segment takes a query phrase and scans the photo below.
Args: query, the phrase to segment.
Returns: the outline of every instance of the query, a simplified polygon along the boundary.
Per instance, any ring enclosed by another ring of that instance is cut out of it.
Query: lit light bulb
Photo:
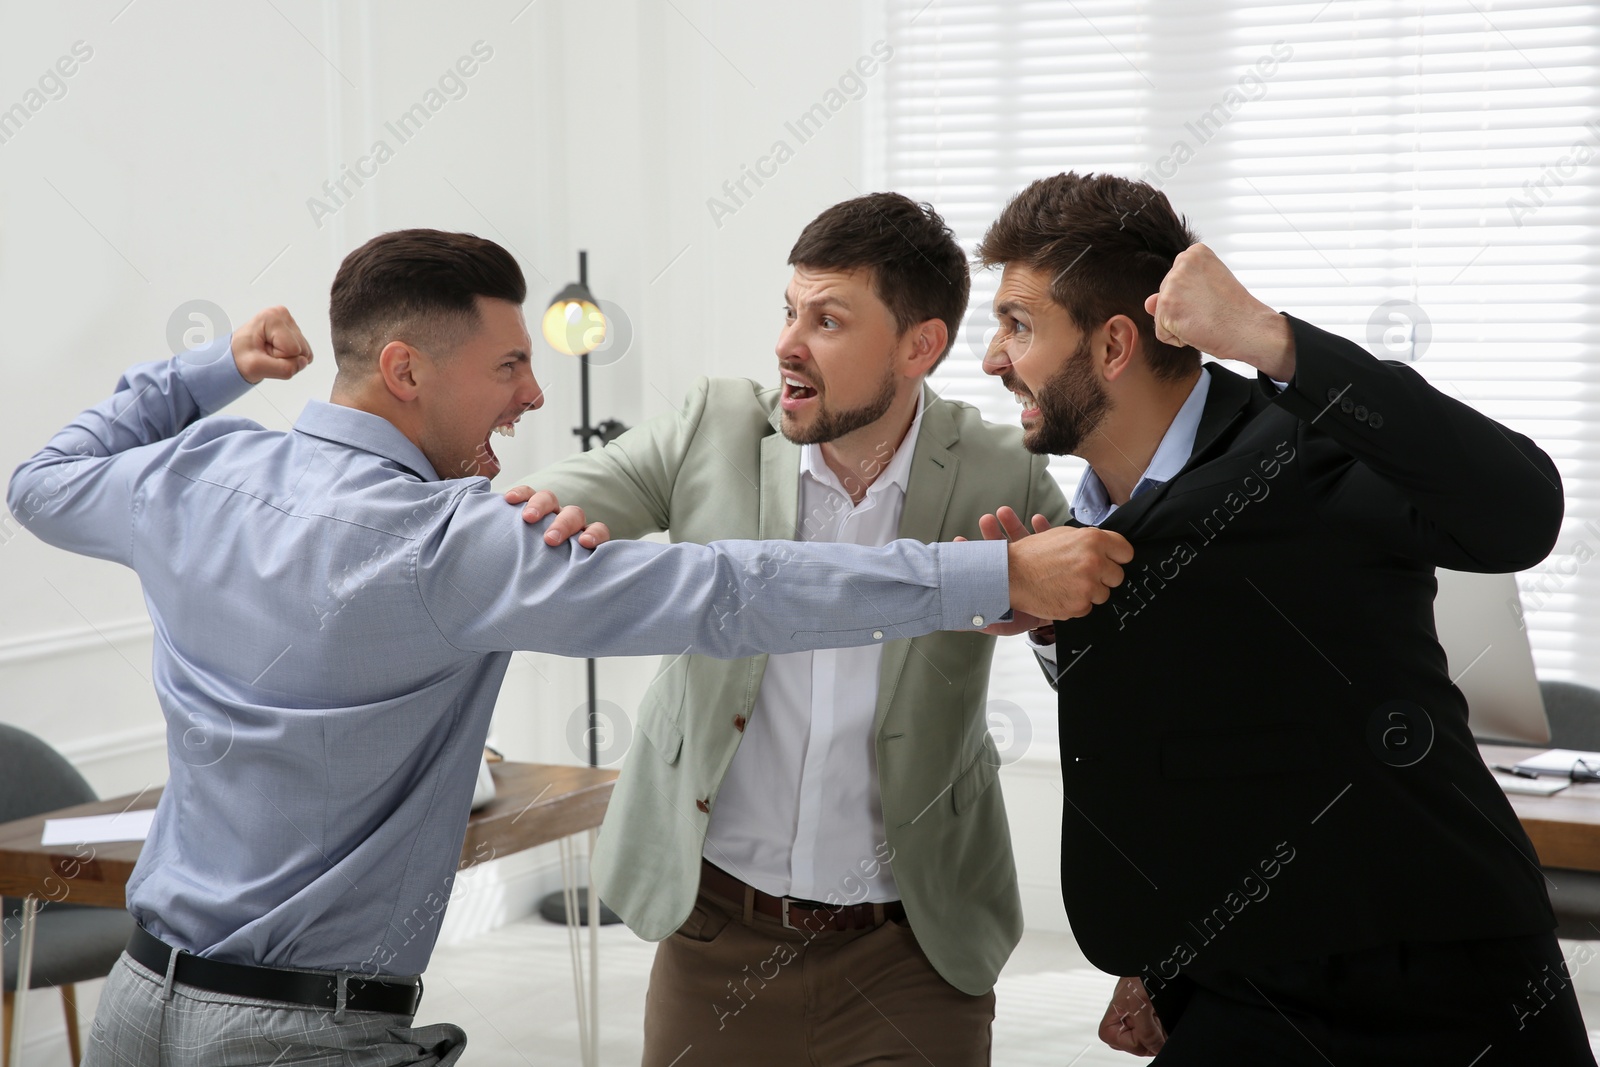
[[[563,300],[558,298],[549,306],[542,320],[542,333],[548,343],[556,350],[568,355],[582,355],[590,353],[604,343],[607,323],[603,312],[593,303],[587,300]]]

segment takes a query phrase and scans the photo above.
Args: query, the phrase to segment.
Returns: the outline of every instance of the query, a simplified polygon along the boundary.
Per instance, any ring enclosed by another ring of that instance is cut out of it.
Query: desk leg
[[[592,1061],[591,1067],[599,1067],[598,1034],[598,929],[600,925],[600,904],[594,886],[592,863],[598,831],[592,828],[588,833],[588,850],[585,858],[587,915],[589,919],[590,945],[589,1039]]]
[[[18,1065],[22,1063],[27,995],[30,983],[38,900],[32,896],[23,898],[16,989],[13,1005],[9,1063]]]
[[[574,838],[570,836],[560,840],[559,845],[563,878],[563,897],[566,910],[577,1014],[580,1060],[584,1067],[597,1067],[597,1051],[591,1042],[592,1028],[590,1020],[595,1006],[590,1000],[588,989],[585,982],[581,935],[578,856]],[[591,938],[595,934],[591,925]]]

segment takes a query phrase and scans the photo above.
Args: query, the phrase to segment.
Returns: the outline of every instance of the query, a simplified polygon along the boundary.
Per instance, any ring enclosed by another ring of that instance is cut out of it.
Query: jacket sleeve
[[[582,506],[589,521],[604,521],[615,538],[633,539],[670,529],[673,489],[706,412],[710,382],[702,376],[695,384],[680,410],[657,416],[622,434],[601,449],[576,454],[526,477],[521,484],[553,492],[561,503]]]
[[[1544,559],[1555,543],[1565,508],[1561,479],[1550,457],[1531,440],[1437,390],[1410,366],[1376,359],[1355,343],[1289,317],[1296,345],[1296,374],[1276,402],[1302,420],[1303,473],[1323,520],[1335,528],[1437,566],[1466,571],[1503,572],[1525,569]]]
[[[20,523],[46,542],[71,551],[126,564],[136,497],[143,479],[162,464],[172,448],[169,440],[201,417],[213,413],[252,388],[238,373],[228,337],[167,361],[135,365],[124,374],[110,397],[83,412],[15,470],[8,487],[7,504]]]

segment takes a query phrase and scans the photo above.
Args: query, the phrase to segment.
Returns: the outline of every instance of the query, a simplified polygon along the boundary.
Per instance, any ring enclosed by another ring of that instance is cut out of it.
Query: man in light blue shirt
[[[155,629],[154,682],[168,724],[170,780],[127,894],[140,930],[108,982],[92,1029],[90,1064],[271,1063],[303,1045],[333,1062],[451,1064],[465,1042],[455,1026],[409,1027],[437,930],[401,921],[449,891],[461,847],[478,760],[511,650],[526,649],[576,656],[694,651],[724,657],[865,644],[944,629],[980,629],[1015,606],[1037,616],[1067,618],[1105,600],[1131,553],[1115,534],[1069,530],[1017,544],[847,546],[754,543],[554,545],[583,526],[575,508],[532,528],[488,486],[499,467],[488,438],[543,402],[530,369],[521,269],[500,246],[468,235],[417,230],[381,235],[346,258],[333,285],[330,316],[338,372],[331,403],[311,402],[289,434],[214,413],[266,377],[288,378],[310,363],[312,352],[285,309],[271,309],[214,346],[128,370],[112,397],[81,414],[13,475],[7,503],[44,541],[130,566],[139,574]]]

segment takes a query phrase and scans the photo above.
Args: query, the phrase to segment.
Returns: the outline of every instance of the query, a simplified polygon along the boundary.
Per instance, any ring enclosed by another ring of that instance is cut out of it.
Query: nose
[[[990,375],[999,376],[1006,374],[1013,366],[1003,336],[997,333],[992,340],[982,359],[982,368],[983,372]]]
[[[802,360],[808,358],[808,352],[800,337],[799,320],[792,322],[786,322],[780,331],[774,350],[776,355],[781,359]]]
[[[542,389],[534,376],[530,368],[526,384],[518,391],[517,400],[525,410],[536,410],[542,407],[544,402],[544,395]]]

